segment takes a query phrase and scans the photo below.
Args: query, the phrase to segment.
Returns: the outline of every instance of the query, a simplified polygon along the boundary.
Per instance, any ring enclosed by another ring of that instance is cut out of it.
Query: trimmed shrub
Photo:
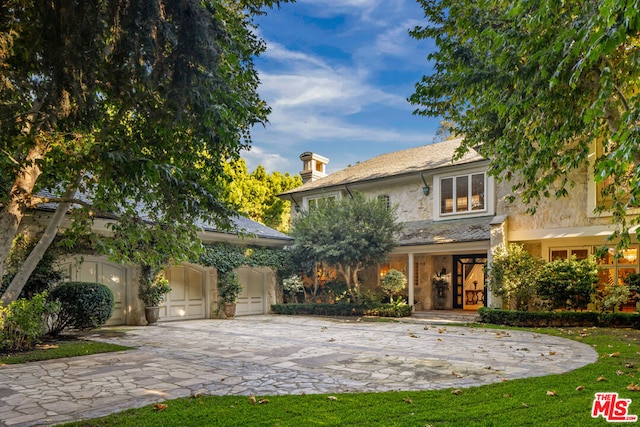
[[[293,315],[314,315],[337,316],[360,316],[364,315],[386,317],[401,317],[410,316],[413,308],[407,304],[379,304],[374,307],[368,305],[347,303],[325,304],[319,304],[276,304],[271,306],[271,310],[276,314]]]
[[[580,308],[584,309],[591,300],[591,296],[595,294],[598,277],[597,263],[594,257],[578,260],[574,256],[570,259],[558,259],[542,265],[537,284],[537,295],[545,300],[547,306],[551,309]]]
[[[507,247],[501,246],[496,250],[489,268],[488,285],[495,295],[503,297],[507,307],[518,310],[526,311],[529,307],[535,297],[536,285],[540,269],[543,261],[536,258],[524,249],[522,245],[511,243]]]
[[[569,327],[574,326],[588,327],[592,326],[607,327],[629,327],[640,329],[640,313],[599,313],[591,311],[584,311],[580,312],[572,311],[540,311],[530,312],[496,309],[481,307],[478,311],[480,323],[485,323],[501,325],[525,327]]]
[[[64,328],[89,329],[96,328],[104,325],[111,315],[114,305],[114,295],[108,287],[100,283],[82,282],[66,282],[51,290],[49,301],[58,301],[61,306],[50,322],[50,333],[54,335],[59,334]]]
[[[45,293],[33,295],[33,299],[19,299],[12,302],[9,306],[5,307],[0,306],[0,349],[7,351],[16,351],[32,349],[39,342],[40,338],[46,331],[45,322],[45,317],[49,314],[56,308],[56,304],[47,302]]]
[[[407,281],[406,276],[401,272],[395,269],[390,269],[387,273],[381,280],[380,285],[384,293],[388,295],[391,302],[393,303],[393,296],[405,288]]]

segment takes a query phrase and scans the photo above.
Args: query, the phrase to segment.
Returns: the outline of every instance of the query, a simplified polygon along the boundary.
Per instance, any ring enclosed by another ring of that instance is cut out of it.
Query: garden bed
[[[411,316],[412,311],[412,307],[408,305],[390,304],[382,304],[373,307],[364,305],[340,303],[336,304],[324,303],[306,303],[304,304],[276,304],[271,306],[271,311],[276,314],[293,315],[317,315],[340,316],[359,316],[404,317]]]
[[[618,313],[602,313],[587,311],[537,311],[533,312],[495,309],[485,307],[478,309],[479,318],[479,322],[503,325],[525,327],[574,327],[578,326],[587,327],[595,326],[602,327],[625,327],[629,328],[640,329],[640,313],[616,312]]]

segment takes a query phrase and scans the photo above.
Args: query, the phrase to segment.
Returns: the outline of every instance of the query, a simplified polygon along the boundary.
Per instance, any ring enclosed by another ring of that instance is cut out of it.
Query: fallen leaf
[[[438,330],[438,334],[441,334],[445,332],[446,330],[446,328],[442,328]]]
[[[423,328],[424,330],[428,330],[429,329],[427,325],[426,324]]]
[[[620,356],[620,352],[616,352],[609,354],[609,357],[618,357]]]
[[[328,400],[335,401],[337,400],[337,397],[333,396],[328,396]]]
[[[523,407],[528,408],[529,406],[529,405],[523,402],[522,405]]]
[[[269,400],[267,399],[260,399],[258,402],[258,404],[265,404],[269,403]]]
[[[557,396],[557,392],[554,390],[549,390],[551,391],[547,391],[546,394],[548,396]]]
[[[154,404],[153,407],[154,410],[157,411],[162,411],[166,409],[167,407],[167,405],[165,404]]]
[[[463,378],[463,375],[460,374],[454,371],[452,371],[451,375],[454,376],[456,376],[458,378]]]
[[[639,384],[635,384],[635,385],[632,383],[626,387],[629,391],[640,391],[640,386]]]
[[[411,399],[408,397],[407,397],[403,399],[404,403],[410,404],[413,403]]]
[[[504,394],[503,397],[508,398],[512,397],[512,394]]]
[[[451,393],[455,395],[459,395],[462,394],[462,390],[458,389],[454,390]]]
[[[549,351],[549,355],[554,355],[557,353],[554,351]]]
[[[333,342],[336,340],[333,338],[328,339],[330,340],[326,340],[329,342]]]
[[[254,395],[250,395],[249,398],[249,403],[251,404],[255,404],[256,402],[257,401],[255,396]]]
[[[629,363],[625,364],[625,368],[626,367],[630,369],[634,368],[634,364],[632,363]]]
[[[617,370],[616,373],[619,376],[625,375],[625,372],[621,371],[622,370]]]
[[[437,341],[442,341],[442,339],[440,338],[438,338]]]
[[[418,338],[418,337],[415,333],[411,332],[408,333],[409,337],[414,338]]]
[[[576,386],[576,391],[582,391],[586,388],[585,387],[581,385],[577,387]]]
[[[606,377],[602,375],[600,376],[595,380],[598,382],[607,381]]]
[[[193,392],[191,395],[192,398],[198,398],[202,396],[203,394],[203,392],[201,391],[196,391],[198,392]]]

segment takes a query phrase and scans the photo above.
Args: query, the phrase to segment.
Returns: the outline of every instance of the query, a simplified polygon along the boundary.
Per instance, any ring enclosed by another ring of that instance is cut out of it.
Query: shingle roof
[[[484,160],[484,158],[474,150],[469,150],[460,160],[452,161],[453,155],[463,139],[459,138],[442,142],[407,149],[384,154],[349,167],[314,181],[310,181],[297,188],[281,193],[282,195],[291,194],[312,190],[378,179],[426,171],[452,165],[460,165]]]
[[[235,234],[243,234],[252,235],[259,238],[293,241],[291,237],[279,231],[245,217],[237,216],[230,219],[234,225],[232,231],[224,231],[220,230],[213,224],[203,221],[197,221],[196,226],[207,232],[211,232]],[[52,211],[57,208],[57,203],[50,202],[39,205],[37,209],[41,210]],[[58,197],[55,193],[49,190],[41,190],[38,195],[47,198],[53,198]],[[83,193],[77,192],[75,197],[79,200],[90,203],[90,197]],[[137,209],[143,221],[150,221],[149,217],[144,212],[142,205]],[[116,216],[105,215],[103,219],[112,219]]]
[[[404,229],[397,237],[400,246],[453,243],[490,240],[490,234],[491,228],[490,224],[494,216],[435,222],[430,220],[415,221],[403,223]]]

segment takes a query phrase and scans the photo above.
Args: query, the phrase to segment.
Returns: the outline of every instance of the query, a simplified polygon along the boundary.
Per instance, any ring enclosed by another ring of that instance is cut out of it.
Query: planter
[[[224,313],[226,317],[230,319],[234,318],[236,310],[236,303],[224,303]]]
[[[160,316],[159,313],[159,307],[155,306],[157,307],[145,307],[145,318],[148,323],[149,326],[152,326],[157,325]]]

